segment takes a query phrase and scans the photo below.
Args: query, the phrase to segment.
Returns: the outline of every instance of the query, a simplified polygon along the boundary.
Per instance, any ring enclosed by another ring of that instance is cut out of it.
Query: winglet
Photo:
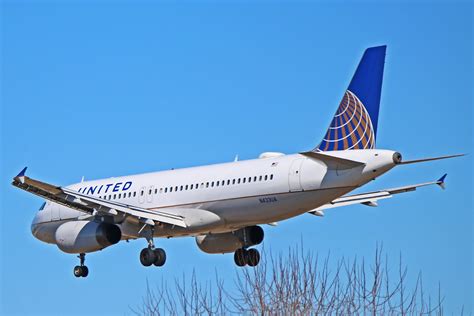
[[[16,179],[20,179],[18,180],[22,183],[24,183],[24,179],[27,168],[28,167],[24,167],[20,172],[15,178]]]
[[[447,175],[448,174],[444,174],[442,177],[437,180],[436,184],[440,186],[444,191],[445,188],[445,179]]]
[[[21,171],[16,177],[23,177],[25,174],[28,167],[24,167]]]

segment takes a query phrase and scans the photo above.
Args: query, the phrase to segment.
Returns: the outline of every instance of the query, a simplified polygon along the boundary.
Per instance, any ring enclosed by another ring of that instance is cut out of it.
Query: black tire
[[[155,254],[153,250],[148,248],[145,248],[141,251],[140,256],[140,262],[145,266],[150,266],[154,263],[155,259]]]
[[[155,257],[155,261],[152,263],[156,266],[160,267],[164,265],[166,261],[166,253],[162,248],[158,248],[154,250]]]
[[[257,249],[249,249],[247,255],[247,264],[252,267],[257,266],[260,260],[260,255]]]
[[[73,271],[74,275],[74,276],[78,278],[82,276],[83,272],[82,266],[75,266]]]
[[[88,267],[86,266],[82,266],[82,275],[80,276],[84,277],[87,277],[89,273]]]
[[[234,254],[234,261],[237,266],[242,267],[246,265],[248,260],[248,253],[245,249],[241,248],[242,249],[237,249]]]

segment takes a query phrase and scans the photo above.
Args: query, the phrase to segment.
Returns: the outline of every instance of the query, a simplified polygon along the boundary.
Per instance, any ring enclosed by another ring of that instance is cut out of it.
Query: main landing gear
[[[164,265],[166,261],[166,252],[161,248],[155,248],[152,236],[151,238],[147,238],[148,243],[148,247],[143,249],[140,253],[140,261],[142,265],[147,267],[153,265],[157,266],[159,267]]]
[[[80,259],[80,264],[79,266],[75,266],[73,271],[75,277],[87,277],[89,272],[88,267],[84,265],[85,259],[85,253],[79,253],[81,254],[77,257]]]
[[[257,266],[260,260],[260,255],[258,250],[253,248],[248,250],[243,248],[242,248],[235,250],[234,256],[234,260],[236,265],[240,267],[247,265],[252,267]]]

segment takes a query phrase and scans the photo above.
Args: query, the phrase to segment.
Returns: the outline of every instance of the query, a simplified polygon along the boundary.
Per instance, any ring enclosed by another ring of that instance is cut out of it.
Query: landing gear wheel
[[[81,277],[82,275],[82,266],[75,266],[73,272],[74,272],[74,276],[77,277]]]
[[[247,258],[248,256],[248,251],[242,248],[241,249],[237,249],[234,254],[234,261],[237,266],[242,267],[246,265],[248,260]]]
[[[260,260],[260,255],[257,249],[249,249],[247,252],[247,264],[252,267],[257,266]]]
[[[161,248],[155,248],[154,251],[155,259],[153,263],[154,265],[160,267],[164,265],[166,261],[166,252]]]
[[[145,266],[150,266],[155,262],[156,258],[155,252],[152,249],[148,248],[144,248],[140,253],[140,262]]]
[[[88,267],[86,266],[82,266],[82,277],[87,277],[89,272]]]
[[[75,277],[87,277],[89,272],[88,268],[84,265],[85,261],[85,253],[80,253],[78,257],[80,260],[80,264],[79,266],[75,266],[73,272]]]
[[[89,272],[87,266],[75,266],[74,270],[73,270],[75,278],[76,277],[87,277]]]

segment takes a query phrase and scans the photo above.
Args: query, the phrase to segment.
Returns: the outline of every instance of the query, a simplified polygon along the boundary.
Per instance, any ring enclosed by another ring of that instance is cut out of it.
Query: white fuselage
[[[232,231],[246,226],[276,222],[299,215],[325,204],[349,192],[388,171],[395,166],[393,159],[394,151],[382,150],[352,150],[346,151],[330,152],[331,155],[365,163],[355,168],[334,165],[329,165],[319,160],[299,154],[283,155],[266,158],[211,165],[89,181],[73,184],[69,188],[95,197],[153,210],[175,210],[185,217],[201,221],[203,225],[191,225],[187,228],[168,225],[157,226],[153,233],[157,237],[191,236]],[[55,231],[62,224],[68,221],[76,221],[85,217],[84,213],[48,201],[43,209],[38,212],[32,224],[32,231],[35,237],[46,242],[55,243]],[[122,239],[140,238],[142,223],[124,218],[114,218],[115,223],[122,229]]]

